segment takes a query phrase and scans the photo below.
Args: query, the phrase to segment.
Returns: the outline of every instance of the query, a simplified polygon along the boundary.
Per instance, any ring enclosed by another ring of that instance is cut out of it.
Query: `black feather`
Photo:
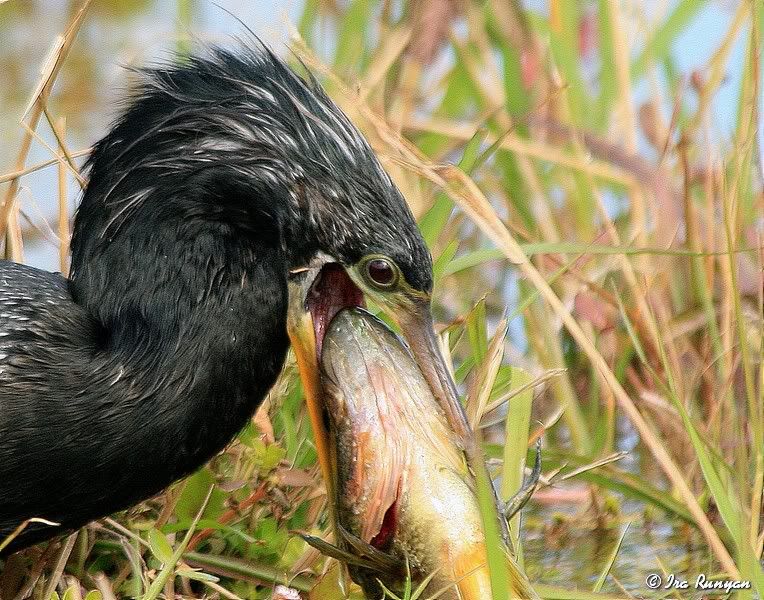
[[[349,265],[371,251],[393,256],[411,285],[429,292],[432,263],[407,206],[363,138],[314,81],[306,83],[264,47],[234,53],[216,48],[206,56],[143,72],[143,83],[110,133],[96,145],[89,162],[89,181],[75,218],[70,279],[7,262],[0,262],[0,541],[25,519],[39,516],[62,524],[57,528],[33,525],[10,547],[11,551],[75,527],[151,496],[198,467],[224,447],[245,424],[278,376],[288,344],[285,328],[287,271],[322,251]]]

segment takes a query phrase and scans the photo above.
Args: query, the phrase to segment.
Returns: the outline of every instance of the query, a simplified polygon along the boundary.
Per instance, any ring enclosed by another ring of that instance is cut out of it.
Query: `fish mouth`
[[[395,334],[365,310],[364,295],[339,262],[326,263],[293,272],[289,280],[289,304],[287,328],[297,360],[317,449],[318,458],[331,505],[338,506],[337,489],[340,475],[337,454],[338,437],[326,393],[327,379],[323,361],[327,334],[332,330],[333,355],[339,353],[363,364],[364,356],[349,324],[369,318],[381,326],[367,329],[374,346],[383,347],[393,339],[405,346]],[[369,519],[363,535],[344,545],[353,548],[357,554],[363,545],[371,552],[388,550],[397,534],[398,524],[398,502],[403,476],[402,470],[391,470],[387,478],[388,484],[385,491],[376,500],[374,517]],[[361,466],[372,451],[365,446],[360,435],[357,441],[357,464]],[[375,369],[371,368],[363,374],[371,378]],[[346,539],[354,537],[348,531]],[[357,472],[360,481],[364,474]]]
[[[404,565],[389,553],[398,533],[399,517],[399,497],[402,485],[403,472],[391,473],[387,480],[394,486],[394,494],[384,493],[377,498],[375,516],[366,520],[365,533],[347,531],[338,517],[341,502],[349,498],[340,498],[348,489],[339,482],[344,463],[338,462],[338,441],[335,418],[331,414],[326,387],[328,383],[321,361],[326,356],[325,341],[330,330],[342,329],[348,318],[352,320],[356,310],[375,320],[364,309],[365,304],[363,293],[353,282],[343,267],[335,261],[300,270],[291,274],[289,281],[289,308],[287,318],[287,329],[297,361],[315,442],[318,460],[327,494],[330,519],[333,523],[337,546],[329,544],[318,538],[303,536],[306,540],[325,554],[371,573],[387,573],[400,572]],[[347,347],[338,350],[352,357],[356,350],[351,336],[340,343]],[[363,443],[359,442],[357,465],[363,465],[365,460]],[[364,478],[360,470],[355,476]],[[331,344],[336,347],[336,340],[332,338]]]
[[[300,273],[290,284],[299,304],[290,308],[288,327],[297,357],[329,502],[330,518],[334,524],[335,544],[306,534],[302,538],[324,554],[346,563],[352,579],[361,585],[368,597],[379,597],[381,584],[398,593],[409,574],[419,584],[426,582],[428,592],[447,590],[441,597],[450,600],[481,600],[491,596],[483,527],[472,475],[468,467],[458,432],[454,430],[420,367],[413,349],[378,319],[362,308],[362,295],[339,265],[325,265],[311,273]],[[515,596],[522,598],[536,598],[521,588]]]
[[[397,593],[409,573],[413,581],[421,582],[429,575],[442,570],[438,579],[432,579],[431,593],[452,582],[455,587],[442,597],[450,599],[475,600],[484,598],[485,556],[476,501],[472,498],[467,471],[457,438],[406,343],[378,319],[359,307],[339,311],[325,332],[319,369],[323,404],[328,410],[327,430],[331,441],[334,531],[336,547],[312,538],[306,540],[324,553],[347,563],[352,578],[363,587],[368,597],[378,597],[379,581]],[[450,516],[470,514],[465,522],[449,525]],[[467,593],[471,585],[477,591]]]
[[[329,498],[333,497],[332,485],[333,475],[331,448],[329,439],[328,420],[324,404],[319,365],[326,332],[337,314],[346,308],[365,306],[363,292],[353,282],[340,263],[319,259],[317,263],[290,272],[288,283],[287,331],[296,357],[316,446],[318,459]]]
[[[409,468],[410,440],[401,408],[394,401],[402,384],[392,377],[392,365],[398,360],[416,370],[419,386],[411,386],[411,394],[423,389],[431,393],[404,342],[381,321],[363,307],[343,307],[336,313],[325,330],[319,367],[323,411],[326,416],[324,426],[331,441],[330,458],[334,495],[331,499],[337,549],[350,553],[340,558],[351,568],[351,574],[375,573],[381,576],[404,575],[406,562],[396,550],[400,532],[403,489]]]
[[[347,308],[364,307],[365,303],[363,294],[350,278],[343,267],[337,263],[327,263],[319,270],[308,289],[305,300],[305,306],[312,318],[316,347],[317,360],[320,361],[323,347],[323,341],[329,326],[336,315],[342,310]]]
[[[402,478],[399,478],[398,490],[392,502],[385,511],[381,525],[378,532],[370,539],[370,545],[380,550],[385,550],[389,548],[397,533],[398,521],[398,501],[400,493],[400,486]]]

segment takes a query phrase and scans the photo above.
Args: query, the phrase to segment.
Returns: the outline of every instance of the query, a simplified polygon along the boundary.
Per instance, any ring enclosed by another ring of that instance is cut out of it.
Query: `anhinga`
[[[32,523],[5,552],[28,546],[143,500],[192,471],[226,446],[246,423],[277,378],[290,342],[287,330],[289,277],[318,271],[309,296],[290,317],[296,325],[291,331],[303,377],[310,380],[325,328],[341,307],[360,305],[369,296],[398,323],[426,379],[457,429],[464,425],[463,412],[434,335],[430,310],[431,258],[404,199],[357,129],[312,79],[303,80],[264,47],[233,52],[220,49],[170,65],[145,71],[141,86],[109,133],[96,145],[89,160],[89,181],[74,220],[70,278],[9,262],[0,262],[0,541],[28,518],[39,517],[61,524],[58,528]]]

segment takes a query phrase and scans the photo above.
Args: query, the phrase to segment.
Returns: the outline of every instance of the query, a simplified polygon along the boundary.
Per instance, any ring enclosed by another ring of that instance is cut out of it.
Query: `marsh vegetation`
[[[762,549],[764,542],[764,279],[762,164],[760,145],[762,5],[757,0],[649,2],[550,0],[546,2],[307,0],[289,34],[295,66],[309,68],[365,134],[409,202],[435,260],[437,325],[473,425],[481,432],[488,466],[504,499],[519,488],[537,438],[543,441],[543,481],[527,509],[510,523],[513,552],[542,598],[644,597],[650,572],[694,581],[698,576],[751,582],[739,597],[764,596]],[[296,533],[329,534],[326,503],[298,375],[291,360],[266,403],[232,446],[203,469],[160,496],[49,545],[8,558],[0,578],[0,597],[73,598],[160,597],[291,598],[279,584],[316,599],[337,598],[337,565],[307,545]],[[12,0],[0,4],[1,66],[6,106],[29,109],[4,111],[0,219],[6,256],[65,270],[69,229],[87,146],[106,125],[101,83],[114,64],[146,61],[126,40],[98,48],[99,34],[136,26],[157,8],[150,2],[125,2],[123,11],[95,0],[86,12],[73,0],[66,21],[45,25],[64,37],[44,41],[53,48],[41,74],[24,53],[25,39],[47,12],[39,5]],[[182,53],[206,36],[193,25],[197,3],[178,0],[177,33],[165,40]],[[696,598],[698,590],[672,590],[670,597]]]

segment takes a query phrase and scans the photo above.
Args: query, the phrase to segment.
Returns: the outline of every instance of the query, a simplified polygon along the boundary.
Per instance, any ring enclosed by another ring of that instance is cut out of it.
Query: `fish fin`
[[[539,439],[536,444],[536,452],[534,465],[531,473],[518,492],[513,496],[501,507],[501,511],[505,519],[509,521],[524,507],[535,491],[540,478],[542,462],[541,461],[541,440]]]
[[[336,533],[354,550],[362,557],[376,565],[376,570],[383,572],[388,572],[400,570],[401,564],[399,560],[393,556],[376,548],[350,532],[340,525],[336,525]]]
[[[376,571],[383,572],[384,568],[370,559],[354,554],[345,550],[318,537],[305,534],[298,534],[306,543],[317,550],[324,555],[337,560],[343,563]]]

